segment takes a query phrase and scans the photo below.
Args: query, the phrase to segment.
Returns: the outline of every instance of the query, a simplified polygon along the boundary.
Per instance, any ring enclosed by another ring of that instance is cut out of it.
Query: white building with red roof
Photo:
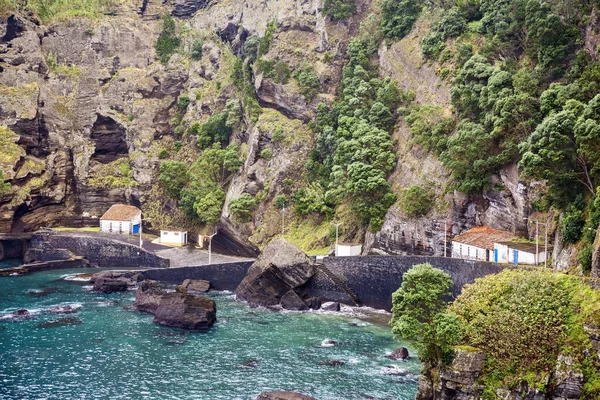
[[[125,234],[138,234],[140,230],[140,226],[142,217],[142,213],[140,209],[134,206],[122,204],[115,204],[109,208],[109,210],[100,218],[100,228],[101,232]]]
[[[492,262],[496,261],[494,255],[494,243],[507,242],[516,239],[516,235],[512,233],[493,229],[487,226],[477,226],[453,238],[451,242],[452,248],[452,257],[457,258],[479,260]]]

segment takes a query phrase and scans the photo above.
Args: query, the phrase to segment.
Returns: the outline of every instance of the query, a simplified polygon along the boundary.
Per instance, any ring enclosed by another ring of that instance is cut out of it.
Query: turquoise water
[[[63,280],[64,275],[85,272],[81,270],[36,272],[25,276],[0,278],[0,315],[24,308],[32,312],[34,318],[17,320],[0,317],[0,399],[252,399],[264,390],[296,390],[320,399],[414,399],[419,369],[418,361],[395,362],[383,356],[399,346],[392,338],[388,327],[363,321],[351,316],[313,313],[282,313],[250,308],[234,301],[231,292],[211,293],[217,304],[217,323],[206,333],[191,332],[152,325],[152,316],[128,310],[134,299],[134,291],[108,295],[94,293],[89,290],[89,283]],[[66,315],[49,314],[46,309],[58,305],[71,305],[78,309],[77,313]],[[78,324],[45,328],[44,323],[67,317],[80,319],[69,321]],[[406,370],[404,375],[386,374],[386,368],[390,364]],[[342,360],[344,365],[335,367],[317,364],[324,360]],[[323,339],[333,339],[339,344],[332,347],[320,347]],[[244,367],[248,361],[255,361],[256,367]]]

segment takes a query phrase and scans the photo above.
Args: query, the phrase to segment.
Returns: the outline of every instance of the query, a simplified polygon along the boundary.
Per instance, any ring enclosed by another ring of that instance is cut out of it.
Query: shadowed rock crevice
[[[128,148],[126,140],[126,131],[124,127],[109,117],[99,115],[92,128],[91,137],[95,145],[95,152],[92,159],[102,163],[108,163],[114,161],[124,155],[128,154]]]

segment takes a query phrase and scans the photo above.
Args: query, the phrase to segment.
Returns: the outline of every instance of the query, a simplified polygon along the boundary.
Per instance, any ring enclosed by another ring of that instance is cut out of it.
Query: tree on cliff
[[[434,366],[450,362],[453,347],[461,340],[463,332],[460,322],[455,314],[445,313],[447,304],[444,298],[450,296],[449,289],[453,282],[449,275],[441,270],[433,267],[428,263],[415,265],[403,275],[401,287],[392,296],[393,307],[392,311],[393,315],[390,323],[394,335],[400,340],[407,340],[412,341],[422,361]]]

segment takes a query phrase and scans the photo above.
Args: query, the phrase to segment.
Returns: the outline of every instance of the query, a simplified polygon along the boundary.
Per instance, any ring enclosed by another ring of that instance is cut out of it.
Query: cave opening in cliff
[[[92,157],[92,160],[105,164],[116,160],[128,154],[128,148],[126,140],[126,131],[124,127],[111,118],[99,115],[92,128],[91,137],[95,145],[95,152]]]

